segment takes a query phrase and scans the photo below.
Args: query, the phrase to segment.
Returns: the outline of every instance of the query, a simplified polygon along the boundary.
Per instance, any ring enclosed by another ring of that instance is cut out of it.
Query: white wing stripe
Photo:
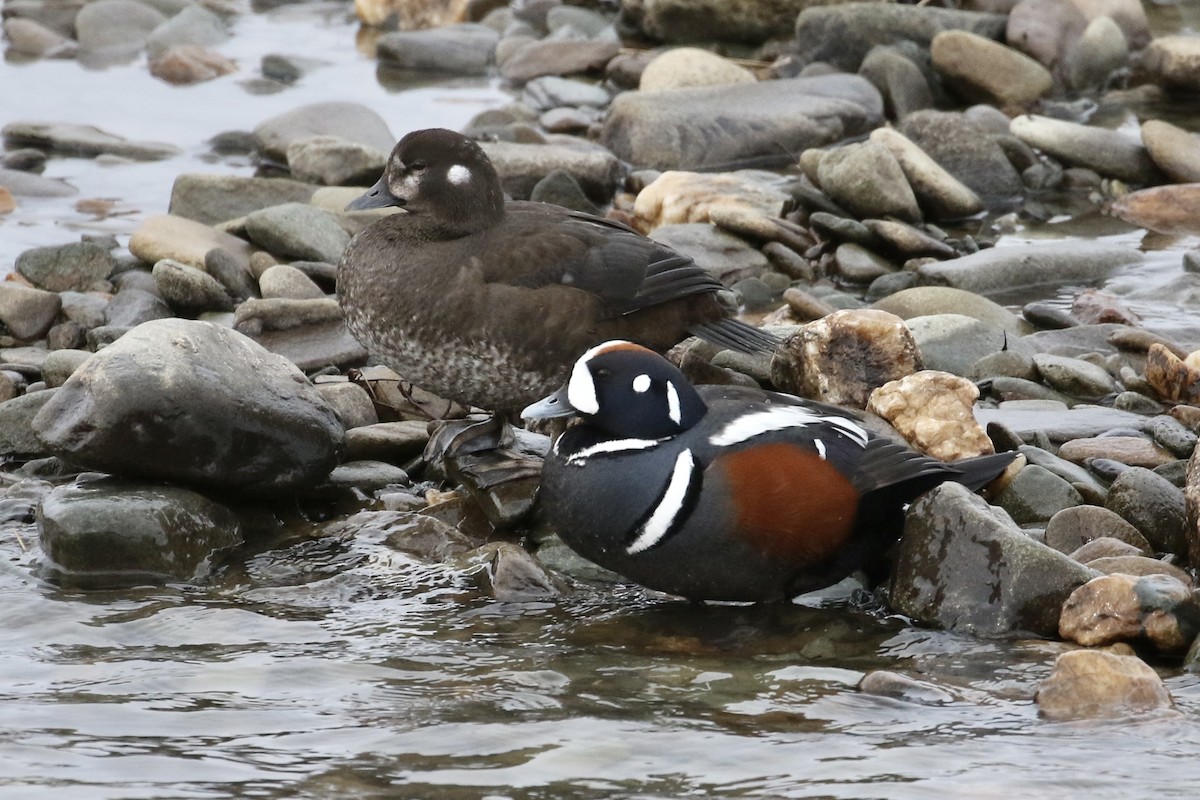
[[[792,427],[804,427],[814,424],[829,424],[864,448],[867,443],[868,435],[865,429],[851,420],[843,417],[822,415],[797,406],[780,406],[768,410],[750,413],[739,417],[726,424],[720,431],[709,438],[709,443],[714,446],[723,447],[743,442],[759,435]]]

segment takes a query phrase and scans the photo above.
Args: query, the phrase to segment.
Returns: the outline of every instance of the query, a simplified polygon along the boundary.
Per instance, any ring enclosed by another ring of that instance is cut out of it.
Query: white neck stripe
[[[591,457],[597,455],[606,455],[618,453],[651,449],[666,441],[666,439],[636,439],[635,438],[609,440],[584,448],[569,455],[566,460],[567,465],[581,466]]]
[[[640,528],[637,537],[625,548],[628,554],[635,555],[659,544],[672,529],[681,511],[694,478],[694,459],[689,449],[684,449],[677,458],[670,478],[664,493],[648,519]]]

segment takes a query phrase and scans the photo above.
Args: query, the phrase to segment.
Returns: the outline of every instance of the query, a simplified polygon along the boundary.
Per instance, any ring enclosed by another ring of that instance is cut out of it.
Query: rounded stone
[[[732,85],[756,82],[756,78],[749,70],[706,50],[690,47],[682,47],[669,50],[654,58],[643,70],[638,89],[645,91],[699,86]]]

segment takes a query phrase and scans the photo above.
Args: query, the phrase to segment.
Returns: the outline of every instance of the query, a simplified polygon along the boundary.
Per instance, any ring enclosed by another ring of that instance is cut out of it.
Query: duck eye
[[[420,171],[424,170],[426,166],[426,162],[419,160],[411,162],[408,166],[409,171]]]
[[[609,369],[605,368],[600,368],[596,370],[596,377],[602,378],[606,378],[610,377],[612,373]]]

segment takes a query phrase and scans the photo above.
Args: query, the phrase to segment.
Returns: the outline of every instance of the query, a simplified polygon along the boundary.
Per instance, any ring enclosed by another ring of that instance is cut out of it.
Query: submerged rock
[[[1054,720],[1068,720],[1121,717],[1172,707],[1173,702],[1162,680],[1152,668],[1135,656],[1090,650],[1078,650],[1062,654],[1057,658],[1052,674],[1039,685],[1036,700],[1041,715]]]
[[[243,543],[240,522],[231,510],[187,488],[105,479],[57,487],[44,499],[37,513],[42,545],[49,561],[44,567],[53,579],[69,585],[88,588],[115,587],[203,579],[213,568],[220,554]]]

